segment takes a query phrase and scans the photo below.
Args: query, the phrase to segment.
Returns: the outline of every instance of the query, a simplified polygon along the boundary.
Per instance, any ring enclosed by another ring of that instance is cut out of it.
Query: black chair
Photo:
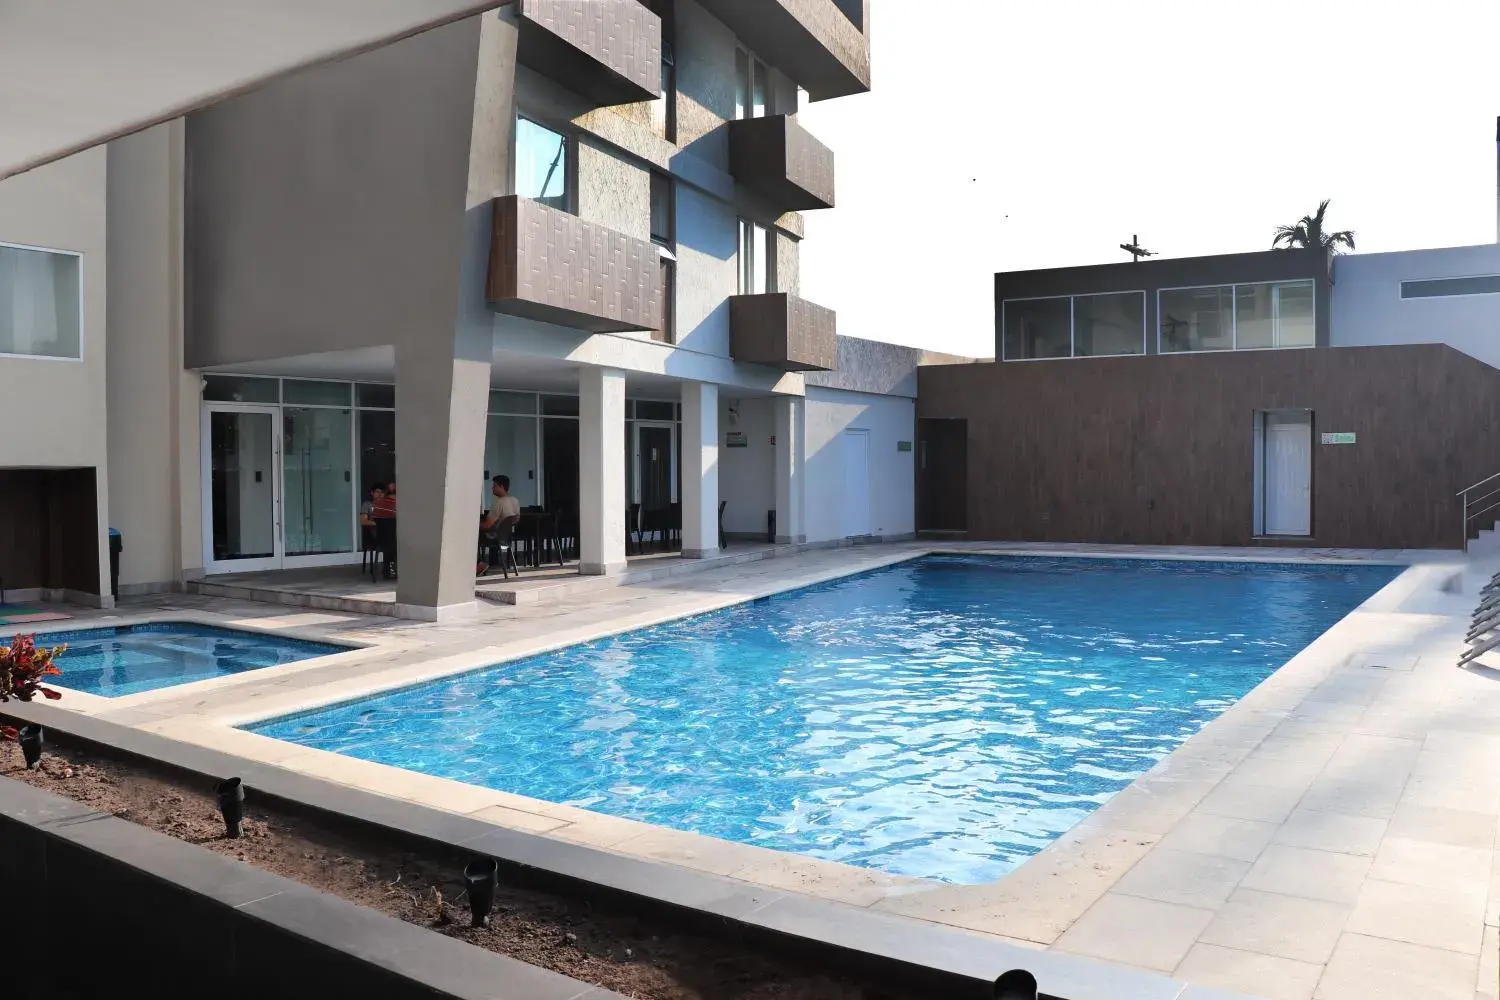
[[[668,538],[669,546],[674,545],[680,549],[682,540],[682,508],[680,503],[673,503],[668,506],[666,527]]]
[[[554,534],[558,551],[559,565],[563,565],[564,558],[576,558],[579,526],[577,512],[572,508],[563,507],[552,511],[555,525]]]
[[[723,517],[725,509],[727,505],[727,500],[720,499],[718,510],[718,520],[719,548],[722,550],[726,548],[726,541],[723,523]]]
[[[367,572],[373,572],[380,561],[379,557],[380,551],[377,528],[371,525],[361,525],[361,575]]]
[[[513,543],[515,524],[509,521],[501,521],[487,534],[484,540],[487,551],[484,561],[492,568],[498,564],[502,570],[503,577],[507,580],[512,570],[519,576],[519,566],[515,559]]]
[[[625,525],[627,554],[629,554],[632,539],[635,545],[635,554],[642,555],[642,546],[641,533],[642,529],[641,516],[641,503],[629,503],[626,509]]]
[[[378,548],[381,555],[380,566],[385,578],[394,579],[397,573],[397,520],[393,518],[375,518],[375,527]],[[376,579],[375,563],[372,563],[371,570],[372,581]]]

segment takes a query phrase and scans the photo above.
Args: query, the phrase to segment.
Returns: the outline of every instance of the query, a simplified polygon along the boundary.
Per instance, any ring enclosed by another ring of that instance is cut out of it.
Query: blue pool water
[[[368,699],[252,726],[265,735],[421,772],[679,829],[909,875],[960,883],[989,882],[1036,853],[1176,747],[1397,574],[1399,567],[1217,564],[1068,559],[937,556]]]
[[[55,680],[58,686],[108,697],[117,697],[347,651],[344,646],[188,623],[155,623],[105,628],[37,633],[37,642],[48,647],[66,644],[67,650],[55,663],[64,673]]]

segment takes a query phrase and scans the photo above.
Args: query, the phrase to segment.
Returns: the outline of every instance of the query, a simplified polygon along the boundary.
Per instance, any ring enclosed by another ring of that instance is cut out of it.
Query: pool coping
[[[32,634],[40,644],[47,644],[49,636],[68,632],[97,631],[146,625],[189,625],[225,631],[245,632],[270,639],[285,638],[321,645],[344,646],[344,650],[224,676],[168,685],[127,695],[105,696],[69,687],[64,682],[49,682],[49,686],[61,689],[72,704],[83,703],[79,710],[121,709],[151,704],[187,692],[204,693],[226,689],[245,683],[268,671],[276,671],[278,676],[289,676],[314,668],[361,662],[403,646],[388,643],[326,635],[295,626],[274,628],[249,624],[228,624],[220,618],[194,611],[159,611],[113,616],[106,618],[69,619],[36,623],[35,629],[20,628],[0,634]]]
[[[621,858],[707,879],[712,886],[727,883],[741,892],[773,893],[837,908],[834,923],[850,920],[850,912],[893,918],[958,934],[972,947],[974,938],[991,948],[1019,949],[1028,967],[1047,970],[1042,985],[1058,984],[1055,994],[1077,1000],[1138,995],[1122,992],[1120,976],[1144,976],[1141,996],[1221,996],[1220,992],[1161,992],[1164,983],[1192,990],[1163,976],[1105,964],[1107,986],[1068,964],[1080,960],[1060,952],[1038,952],[1049,942],[1015,936],[916,904],[930,891],[985,891],[1016,884],[1017,875],[1039,867],[1038,859],[1089,853],[1102,845],[1107,856],[1128,857],[1121,875],[1140,855],[1107,840],[1122,828],[1116,812],[1130,813],[1120,803],[1144,796],[1147,809],[1159,807],[1156,784],[1178,778],[1196,745],[1219,746],[1228,731],[1237,730],[1247,741],[1252,730],[1263,730],[1268,719],[1240,715],[1248,711],[1282,718],[1286,710],[1246,708],[1266,688],[1365,609],[1394,608],[1419,588],[1438,584],[1462,570],[1451,562],[1425,565],[1426,559],[1288,554],[1285,550],[1238,553],[1119,552],[1090,546],[1074,552],[1019,546],[922,544],[895,547],[853,568],[841,566],[733,594],[698,594],[694,606],[578,630],[568,635],[520,649],[493,646],[383,670],[313,699],[289,690],[283,698],[191,720],[169,717],[140,716],[134,728],[96,719],[121,738],[144,732],[197,753],[213,753],[220,768],[259,769],[293,776],[318,791],[301,802],[319,809],[323,802],[370,796],[379,806],[364,802],[359,808],[400,813],[400,821],[421,830],[459,820],[482,824],[488,838],[514,846],[518,836],[587,852],[573,867],[593,874],[583,878],[609,887],[605,877]],[[225,727],[227,722],[275,717],[413,685],[553,649],[719,609],[885,567],[930,554],[995,555],[1294,564],[1376,564],[1408,567],[1163,761],[1042,852],[996,882],[980,886],[952,887],[885,876],[868,870],[700,836],[511,795],[303,747]],[[54,728],[70,731],[60,717],[93,715],[75,701],[72,710],[50,705],[23,706],[23,712],[51,716]],[[801,935],[833,945],[841,938],[822,934],[817,920],[799,924]],[[901,923],[887,934],[898,942],[913,933],[913,924]],[[253,677],[300,664],[247,672]],[[196,684],[160,690],[181,695]],[[636,884],[650,897],[651,878]],[[118,709],[124,699],[99,699]],[[698,907],[731,919],[734,913]],[[993,958],[1015,957],[1015,952],[995,952]],[[182,621],[188,615],[162,615]]]

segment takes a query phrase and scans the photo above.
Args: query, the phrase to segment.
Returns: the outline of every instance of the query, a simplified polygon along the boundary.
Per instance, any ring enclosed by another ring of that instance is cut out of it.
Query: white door
[[[279,407],[212,403],[203,410],[202,447],[205,570],[210,573],[245,572],[279,568],[282,564],[283,550],[281,523],[281,435]]]
[[[1265,465],[1265,533],[1270,535],[1304,536],[1310,534],[1311,474],[1312,440],[1310,415],[1267,413],[1265,419],[1264,461]]]
[[[843,505],[845,513],[845,537],[851,537],[871,535],[870,512],[870,469],[869,432],[865,430],[846,430],[843,435],[844,467],[845,471]]]

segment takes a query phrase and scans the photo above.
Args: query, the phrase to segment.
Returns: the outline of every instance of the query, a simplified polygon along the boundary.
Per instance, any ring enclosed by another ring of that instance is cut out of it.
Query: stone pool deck
[[[426,624],[188,595],[127,599],[117,611],[81,613],[63,628],[149,618],[204,621],[357,643],[367,647],[330,658],[113,700],[70,695],[58,706],[218,752],[502,827],[886,914],[949,926],[1023,948],[1084,957],[1170,977],[1206,1000],[1212,987],[1269,998],[1412,998],[1497,1000],[1500,902],[1500,669],[1454,667],[1476,588],[1494,567],[1467,564],[1455,553],[1223,550],[916,542],[815,551],[563,598],[553,603],[487,608],[477,622]],[[686,834],[432,778],[270,740],[230,728],[238,723],[336,702],[877,567],[933,550],[1198,558],[1397,561],[1415,566],[1319,639],[1188,743],[1041,854],[990,886],[942,886]]]

